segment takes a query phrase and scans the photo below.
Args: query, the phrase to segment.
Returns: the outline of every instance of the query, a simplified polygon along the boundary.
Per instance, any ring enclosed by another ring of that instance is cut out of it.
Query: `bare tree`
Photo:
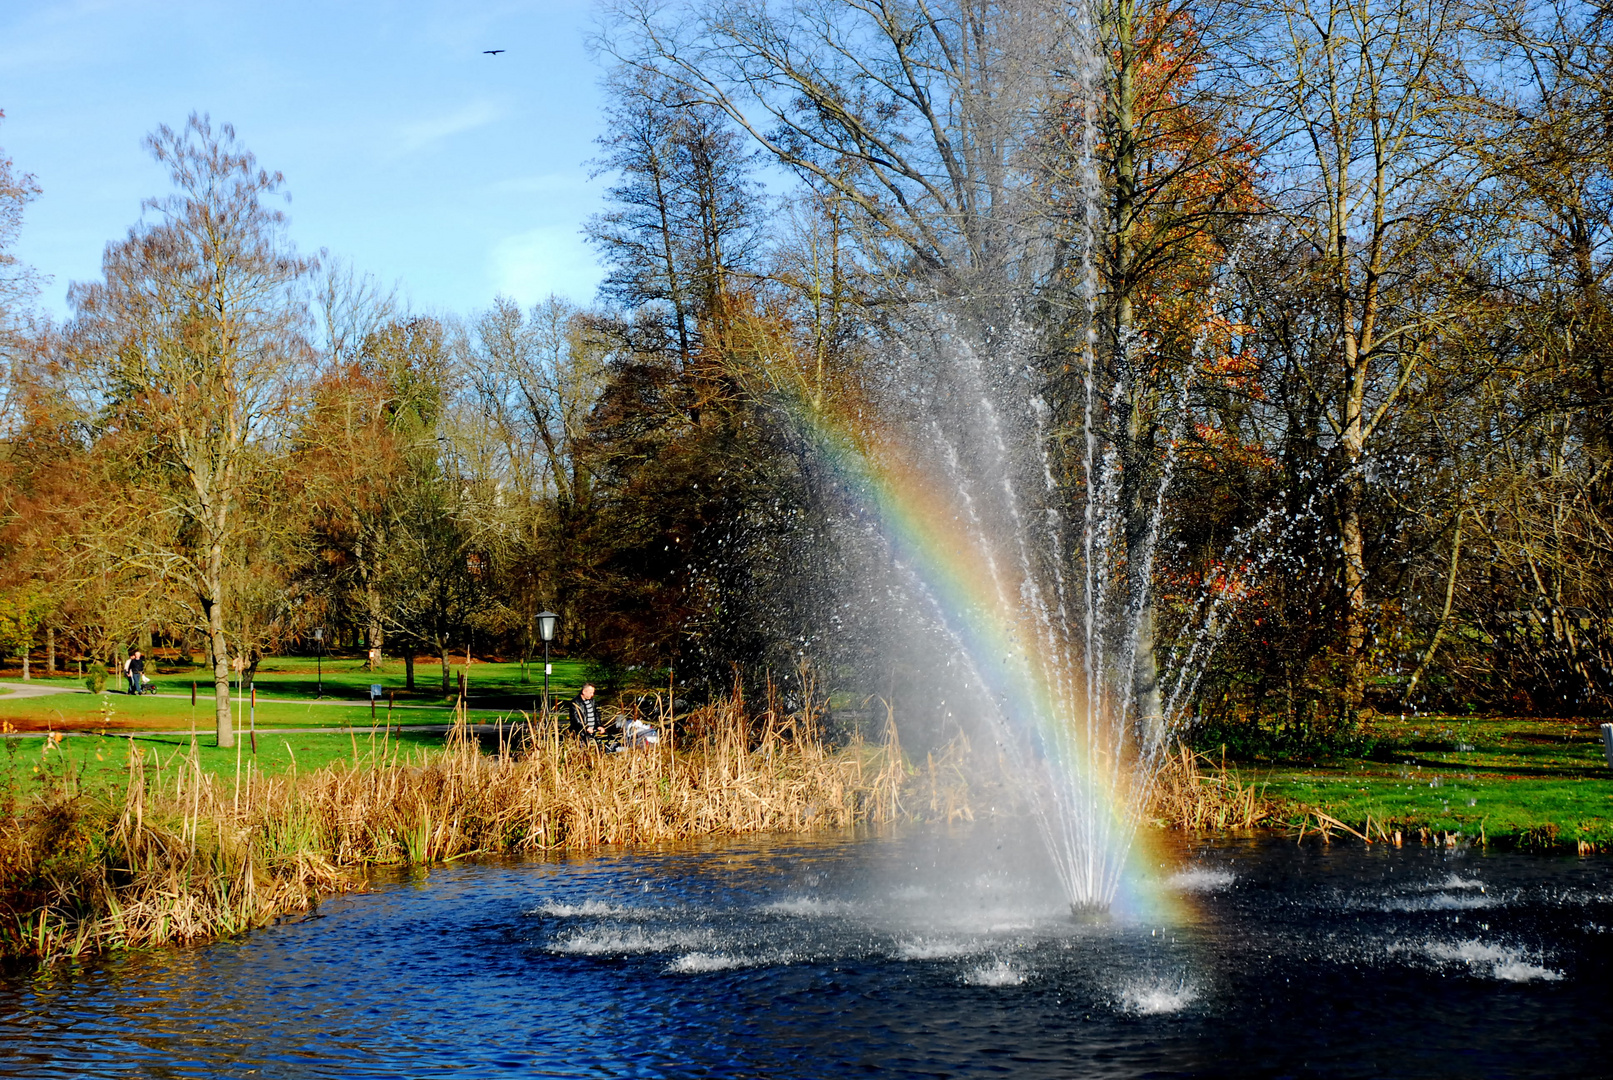
[[[1363,528],[1369,449],[1398,413],[1420,370],[1476,296],[1464,287],[1486,255],[1482,236],[1467,229],[1467,200],[1482,174],[1458,136],[1463,123],[1469,7],[1461,0],[1276,0],[1247,9],[1252,30],[1239,58],[1245,98],[1259,109],[1281,254],[1259,268],[1255,314],[1313,402],[1324,450],[1335,458],[1339,478],[1333,491],[1344,595],[1345,713],[1354,716],[1364,693],[1370,632],[1371,570]]]
[[[25,307],[37,291],[37,275],[10,252],[20,231],[24,207],[41,192],[34,177],[29,174],[16,172],[10,159],[0,150],[0,362],[6,363],[6,370],[0,373],[0,423],[9,428],[17,421],[13,414],[13,391],[16,380],[12,367],[17,361],[15,355],[16,335],[23,320]]]
[[[570,629],[574,622],[570,608],[576,585],[573,572],[581,560],[579,536],[593,510],[595,480],[584,447],[591,413],[605,385],[607,344],[590,333],[580,311],[553,297],[525,312],[503,297],[476,321],[472,355],[477,411],[486,419],[502,460],[498,481],[516,496],[509,518],[508,562],[505,579],[522,630],[523,646],[529,650],[534,639],[534,617],[545,606],[554,606]]]

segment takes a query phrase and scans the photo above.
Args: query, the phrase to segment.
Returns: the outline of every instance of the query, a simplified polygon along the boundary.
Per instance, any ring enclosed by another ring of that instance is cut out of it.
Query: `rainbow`
[[[966,655],[986,694],[997,703],[1004,723],[1045,768],[1055,804],[1038,812],[1046,840],[1075,906],[1105,907],[1122,920],[1180,921],[1185,901],[1160,885],[1156,870],[1166,861],[1154,849],[1152,830],[1141,829],[1129,773],[1116,765],[1123,750],[1091,727],[1086,678],[1060,646],[1062,628],[1050,627],[1014,599],[1014,573],[1003,565],[1016,557],[989,542],[963,495],[938,483],[931,473],[914,465],[917,455],[865,432],[869,409],[830,412],[794,397],[786,410],[796,427],[834,471],[843,486],[879,524],[899,563],[921,582],[946,629]],[[1083,894],[1081,874],[1096,878]],[[1088,820],[1069,820],[1077,812]]]

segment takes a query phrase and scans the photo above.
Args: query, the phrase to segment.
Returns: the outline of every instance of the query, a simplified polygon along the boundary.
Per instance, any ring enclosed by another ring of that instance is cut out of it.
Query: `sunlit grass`
[[[1366,734],[1376,742],[1370,757],[1326,760],[1308,764],[1266,763],[1243,771],[1261,777],[1273,799],[1319,810],[1358,827],[1368,819],[1404,833],[1460,834],[1464,838],[1542,846],[1585,843],[1601,847],[1613,845],[1613,776],[1603,755],[1598,725],[1592,721],[1527,718],[1452,717],[1390,718],[1372,719]]]

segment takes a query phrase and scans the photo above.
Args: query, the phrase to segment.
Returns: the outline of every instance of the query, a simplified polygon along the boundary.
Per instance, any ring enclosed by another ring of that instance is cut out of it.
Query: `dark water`
[[[1440,850],[1309,846],[1271,838],[1185,847],[1165,857],[1171,889],[1185,900],[1174,926],[1156,919],[1078,925],[1061,911],[1021,833],[966,832],[739,842],[553,861],[455,866],[326,905],[321,918],[209,947],[132,956],[0,983],[0,1077],[282,1077],[699,1076],[726,1077],[1491,1076],[1613,1076],[1613,861]]]

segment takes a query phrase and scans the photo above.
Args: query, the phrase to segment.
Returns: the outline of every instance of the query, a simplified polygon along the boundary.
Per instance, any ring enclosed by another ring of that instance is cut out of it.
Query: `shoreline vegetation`
[[[31,775],[19,785],[13,753],[0,821],[0,961],[46,963],[113,950],[199,942],[244,932],[309,910],[323,897],[362,888],[370,867],[426,865],[481,855],[512,855],[762,832],[797,832],[893,822],[974,820],[973,800],[1013,806],[1013,786],[977,775],[962,739],[918,762],[905,755],[889,719],[884,738],[829,745],[815,716],[787,715],[772,707],[753,713],[737,695],[676,717],[658,696],[648,715],[664,733],[661,746],[609,755],[564,737],[555,721],[511,723],[484,744],[461,713],[442,746],[429,747],[381,733],[347,733],[351,755],[300,768],[294,751],[284,772],[264,772],[245,756],[226,774],[192,741],[179,745],[124,743],[121,780],[96,779],[64,752],[60,734],[43,738]],[[1365,813],[1365,820],[1293,799],[1233,763],[1178,746],[1162,773],[1149,816],[1151,826],[1205,832],[1277,828],[1304,837],[1392,843],[1499,843],[1543,849],[1600,850],[1607,844],[1542,827],[1509,836],[1437,828],[1432,822]]]
[[[441,749],[421,750],[386,738],[352,739],[352,757],[316,769],[265,776],[246,760],[232,777],[206,771],[197,747],[165,757],[128,741],[123,788],[83,785],[60,753],[60,736],[40,740],[45,772],[27,795],[11,789],[0,829],[0,957],[53,961],[117,949],[194,942],[238,933],[309,909],[321,897],[361,887],[365,867],[440,863],[476,855],[513,854],[759,832],[792,832],[891,821],[900,814],[906,768],[897,739],[829,748],[810,717],[750,716],[738,699],[726,699],[684,715],[662,715],[663,746],[618,754],[602,753],[562,735],[555,722],[510,725],[491,748],[483,748],[462,715]],[[934,782],[936,811],[958,814]]]

